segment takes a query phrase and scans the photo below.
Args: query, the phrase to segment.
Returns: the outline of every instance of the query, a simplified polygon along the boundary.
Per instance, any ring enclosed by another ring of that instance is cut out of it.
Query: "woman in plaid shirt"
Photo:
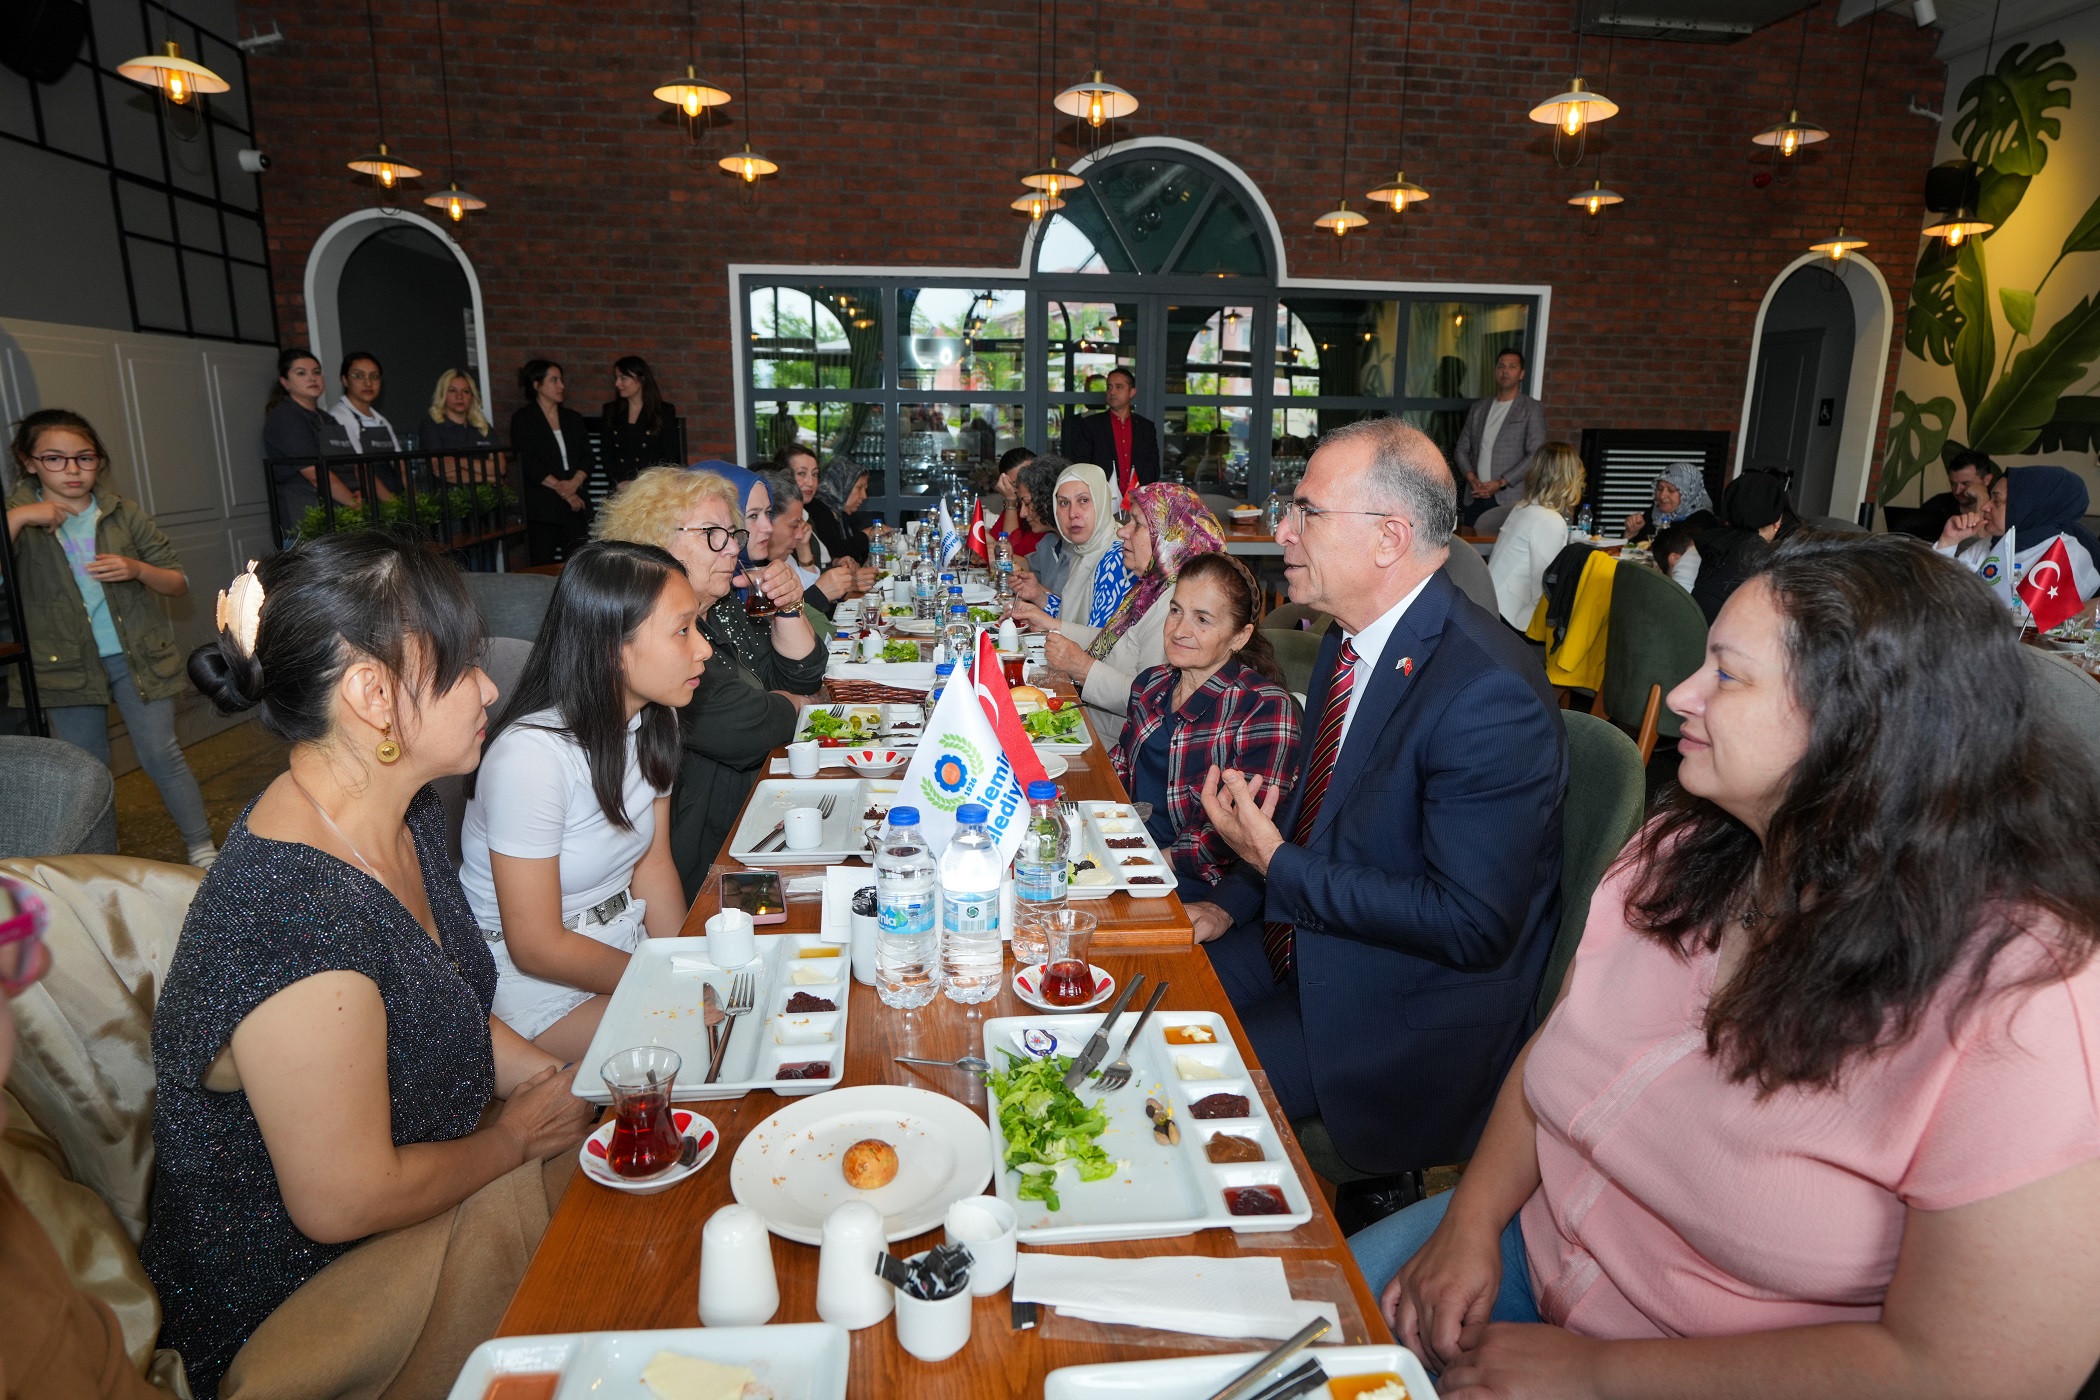
[[[1172,862],[1183,900],[1204,899],[1237,858],[1205,816],[1200,798],[1204,780],[1213,767],[1261,776],[1287,796],[1301,731],[1300,718],[1269,644],[1256,628],[1261,595],[1253,576],[1240,561],[1223,552],[1198,555],[1183,565],[1175,584],[1164,634],[1166,664],[1141,671],[1132,684],[1128,716],[1112,757],[1116,771],[1135,801],[1152,804],[1146,826]]]

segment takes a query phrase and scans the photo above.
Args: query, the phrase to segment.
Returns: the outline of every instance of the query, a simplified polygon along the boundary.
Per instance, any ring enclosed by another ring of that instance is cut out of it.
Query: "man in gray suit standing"
[[[1462,520],[1469,525],[1498,505],[1512,506],[1522,499],[1522,485],[1534,454],[1547,440],[1544,406],[1521,390],[1527,368],[1522,353],[1514,348],[1501,350],[1494,363],[1495,395],[1472,403],[1455,447]]]

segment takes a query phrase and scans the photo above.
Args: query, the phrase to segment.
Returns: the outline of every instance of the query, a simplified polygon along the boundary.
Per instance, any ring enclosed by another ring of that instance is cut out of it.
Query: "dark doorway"
[[[463,370],[479,382],[471,291],[465,273],[451,251],[423,229],[397,225],[370,236],[353,250],[343,268],[336,294],[343,352],[366,351],[379,357],[386,375],[378,406],[405,441],[425,423],[438,378],[449,369]],[[339,394],[338,365],[328,365],[330,403]]]
[[[1762,468],[1790,473],[1794,505],[1804,516],[1828,515],[1856,333],[1850,293],[1840,280],[1821,267],[1800,268],[1783,283],[1766,311],[1743,463],[1745,469]]]

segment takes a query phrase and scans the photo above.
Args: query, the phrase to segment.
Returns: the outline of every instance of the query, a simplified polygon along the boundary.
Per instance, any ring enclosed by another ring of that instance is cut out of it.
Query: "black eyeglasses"
[[[738,551],[743,551],[749,540],[749,530],[707,525],[674,527],[676,533],[696,533],[701,535],[706,546],[711,552],[723,552],[733,544]]]

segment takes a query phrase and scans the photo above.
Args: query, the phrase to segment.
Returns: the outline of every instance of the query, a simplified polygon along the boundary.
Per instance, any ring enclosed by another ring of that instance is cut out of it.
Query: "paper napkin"
[[[1333,1303],[1293,1299],[1281,1260],[1273,1257],[1214,1258],[1197,1256],[1167,1256],[1139,1259],[1022,1253],[1013,1281],[1013,1301],[1049,1304],[1069,1318],[1218,1337],[1284,1339],[1318,1316],[1339,1330],[1339,1311]]]

